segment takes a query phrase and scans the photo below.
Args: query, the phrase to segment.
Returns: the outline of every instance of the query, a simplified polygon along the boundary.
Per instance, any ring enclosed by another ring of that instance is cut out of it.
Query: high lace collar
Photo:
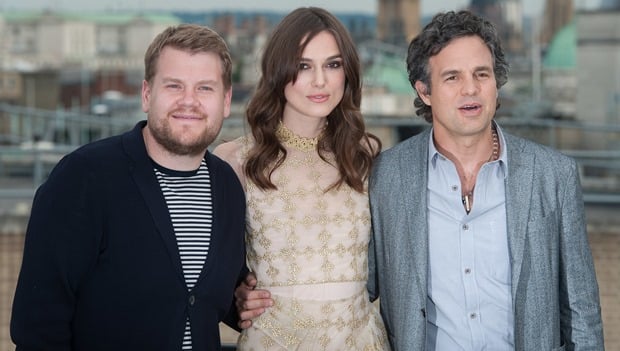
[[[280,121],[276,131],[276,135],[282,144],[296,149],[304,152],[308,152],[316,150],[320,135],[316,137],[312,138],[304,137],[298,135],[294,133],[290,130]]]

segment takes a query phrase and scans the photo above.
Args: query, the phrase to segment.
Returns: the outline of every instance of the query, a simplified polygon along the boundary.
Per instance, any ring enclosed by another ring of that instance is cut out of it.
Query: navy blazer
[[[578,170],[575,161],[549,148],[504,132],[508,172],[505,182],[508,244],[510,253],[512,292],[512,306],[514,314],[514,345],[516,351],[545,350],[603,351],[604,347],[598,287],[586,231],[586,223]],[[428,220],[427,213],[428,151],[430,128],[383,152],[377,159],[369,181],[369,192],[373,231],[369,251],[369,274],[368,287],[371,298],[380,298],[381,311],[393,351],[424,351],[426,334],[426,302],[428,287]]]
[[[193,290],[187,290],[172,223],[141,134],[146,122],[141,121],[132,131],[83,146],[63,158],[36,192],[26,236],[23,260],[12,311],[11,336],[19,350],[180,350],[187,316],[192,322],[193,350],[220,350],[219,322],[228,318],[228,323],[234,325],[233,292],[237,283],[246,274],[244,236],[245,197],[237,176],[228,164],[207,152],[205,156],[211,178],[213,205],[213,222],[209,252],[200,276]]]

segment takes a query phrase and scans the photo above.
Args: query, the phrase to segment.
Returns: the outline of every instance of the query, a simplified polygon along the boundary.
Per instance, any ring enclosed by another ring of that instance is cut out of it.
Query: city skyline
[[[299,6],[319,6],[334,12],[355,12],[373,14],[377,13],[377,0],[341,0],[337,2],[330,0],[316,0],[312,1],[294,0],[272,0],[256,2],[249,2],[245,0],[227,0],[224,6],[222,2],[211,2],[203,0],[180,0],[172,2],[167,0],[127,0],[123,1],[117,0],[103,2],[99,0],[28,0],[17,2],[6,0],[0,0],[0,10],[34,10],[47,9],[61,11],[102,11],[107,10],[124,11],[138,11],[159,10],[182,11],[241,10],[247,11],[258,10],[265,11],[288,12]],[[469,2],[469,0],[421,0],[421,11],[422,15],[430,15],[440,11],[463,9]],[[536,0],[523,0],[523,10],[525,15],[539,15],[544,5],[544,1]],[[600,4],[600,0],[574,0],[576,8],[587,9],[592,8]]]

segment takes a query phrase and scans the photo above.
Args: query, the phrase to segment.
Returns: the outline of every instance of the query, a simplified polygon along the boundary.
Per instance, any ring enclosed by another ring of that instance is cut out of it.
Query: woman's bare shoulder
[[[237,175],[243,185],[245,185],[245,179],[243,169],[243,152],[245,145],[246,147],[245,137],[241,137],[230,141],[221,143],[213,150],[213,154],[227,162],[233,169]]]
[[[226,161],[230,164],[237,156],[242,147],[242,144],[238,138],[231,141],[221,143],[213,150],[213,154]]]

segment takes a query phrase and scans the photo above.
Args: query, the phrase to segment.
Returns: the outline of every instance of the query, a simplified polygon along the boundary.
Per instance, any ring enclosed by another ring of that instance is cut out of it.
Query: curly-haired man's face
[[[468,36],[454,39],[436,55],[431,57],[429,61],[431,89],[430,93],[424,83],[417,81],[415,85],[421,99],[432,108],[433,125],[435,137],[442,136],[449,138],[464,136],[482,135],[489,128],[496,110],[496,100],[498,92],[493,69],[493,57],[489,49],[478,36]]]

